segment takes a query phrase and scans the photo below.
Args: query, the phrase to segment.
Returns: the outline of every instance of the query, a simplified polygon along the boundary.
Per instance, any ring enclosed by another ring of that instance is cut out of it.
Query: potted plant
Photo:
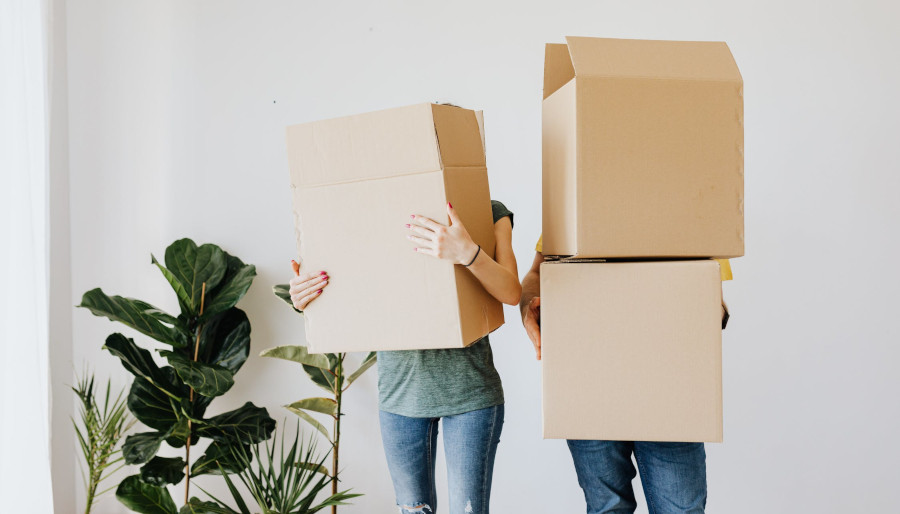
[[[174,514],[179,511],[165,486],[184,482],[184,503],[188,504],[191,479],[200,474],[242,471],[230,457],[235,447],[247,448],[269,438],[276,426],[266,409],[248,402],[234,410],[210,417],[204,415],[212,400],[226,393],[234,384],[234,377],[248,357],[250,345],[250,323],[245,313],[235,306],[249,288],[256,273],[255,267],[211,244],[197,245],[190,239],[179,239],[166,248],[164,265],[151,255],[151,263],[156,265],[175,293],[181,312],[175,317],[142,300],[108,295],[98,288],[85,293],[79,306],[89,309],[93,314],[121,323],[162,344],[156,351],[168,362],[160,368],[149,351],[121,333],[114,333],[107,338],[104,348],[121,360],[123,367],[135,376],[128,393],[127,406],[134,417],[152,430],[128,436],[123,446],[124,463],[141,466],[139,473],[125,478],[116,489],[116,497],[132,511],[149,514]],[[203,438],[212,440],[204,454],[191,462],[191,447]],[[174,448],[184,448],[184,457],[164,457],[157,455],[163,442]]]
[[[301,364],[308,377],[318,386],[328,393],[330,397],[317,397],[302,399],[285,406],[289,410],[308,423],[322,434],[331,447],[332,460],[330,474],[333,495],[338,492],[340,439],[341,435],[342,399],[346,390],[376,362],[376,352],[368,353],[356,370],[347,375],[344,366],[347,353],[331,354],[309,354],[305,346],[297,345],[285,345],[264,350],[260,355],[266,357],[280,358]],[[283,284],[273,287],[274,294],[293,307],[290,297],[288,285]],[[332,427],[331,432],[313,416],[323,414],[331,418]],[[332,514],[337,514],[337,505],[332,507]],[[293,310],[302,315],[302,311]]]

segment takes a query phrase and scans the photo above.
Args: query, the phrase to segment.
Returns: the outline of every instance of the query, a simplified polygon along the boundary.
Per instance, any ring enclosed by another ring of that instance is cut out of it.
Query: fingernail
[[[321,275],[326,275],[326,272],[325,271],[321,271],[320,274]]]
[[[406,229],[407,228],[410,228],[411,225],[409,224],[405,224]]]
[[[452,208],[452,204],[449,202],[448,201],[448,205],[451,209]]]
[[[415,215],[410,215],[410,218],[413,219],[415,218]]]
[[[413,248],[415,249],[413,250],[417,252],[417,248]]]

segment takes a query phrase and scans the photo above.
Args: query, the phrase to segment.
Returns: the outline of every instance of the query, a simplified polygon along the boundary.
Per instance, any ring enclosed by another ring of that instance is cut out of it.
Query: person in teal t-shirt
[[[468,347],[455,349],[384,351],[378,353],[378,380],[380,419],[383,444],[401,514],[432,514],[436,512],[435,467],[438,426],[442,419],[449,484],[449,511],[471,514],[488,514],[493,465],[504,417],[504,397],[500,378],[494,366],[489,340],[487,335]],[[508,305],[518,305],[521,289],[511,242],[513,215],[501,202],[492,201],[495,241],[495,255],[489,255],[474,242],[448,202],[449,227],[422,216],[412,215],[407,237],[416,244],[416,251],[465,266],[495,298]],[[299,268],[293,262],[295,277],[291,280],[290,294],[295,307],[300,311],[325,291],[329,276],[323,272],[299,274]]]

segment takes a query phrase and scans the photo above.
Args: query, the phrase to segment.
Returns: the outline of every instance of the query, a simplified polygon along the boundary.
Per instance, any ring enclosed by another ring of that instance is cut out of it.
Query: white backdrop
[[[709,512],[881,512],[894,505],[900,455],[900,352],[896,296],[900,175],[894,148],[900,138],[900,71],[896,65],[900,10],[894,2],[869,0],[830,5],[815,1],[614,1],[554,2],[140,1],[84,0],[68,4],[72,305],[90,287],[141,298],[175,311],[175,301],[149,257],[180,236],[218,244],[258,267],[259,275],[242,305],[253,323],[253,356],[266,347],[302,342],[302,321],[271,295],[270,286],[289,279],[289,261],[295,254],[283,129],[287,124],[426,101],[448,101],[485,111],[491,194],[516,212],[514,243],[522,272],[529,266],[540,227],[540,107],[544,42],[562,42],[565,35],[728,41],[745,79],[747,256],[733,261],[735,280],[724,287],[734,317],[724,337],[725,443],[708,445]],[[564,442],[540,439],[539,368],[514,309],[506,310],[508,323],[491,338],[507,397],[507,416],[495,470],[493,504],[497,513],[584,512],[583,499]],[[374,371],[348,394],[342,453],[345,485],[367,495],[345,513],[395,513],[393,494],[380,446]],[[317,392],[295,364],[251,357],[229,395],[213,404],[213,413],[251,400],[268,407],[276,419],[295,420],[279,406]],[[124,385],[128,378],[115,359],[99,349],[114,325],[78,309],[72,314],[75,368],[86,360]],[[111,497],[96,512],[125,512]],[[440,472],[439,501],[446,508],[445,474]]]

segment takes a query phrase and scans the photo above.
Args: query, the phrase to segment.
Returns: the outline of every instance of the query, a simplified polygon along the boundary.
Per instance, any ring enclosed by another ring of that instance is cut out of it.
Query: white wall
[[[72,274],[72,305],[91,287],[145,299],[171,310],[177,308],[164,280],[150,265],[150,251],[160,256],[169,242],[184,236],[218,244],[258,267],[259,275],[242,305],[253,323],[253,354],[269,346],[302,342],[302,322],[270,294],[270,285],[285,281],[295,252],[283,133],[286,124],[432,100],[485,109],[492,194],[516,212],[515,247],[523,273],[531,260],[540,225],[540,114],[543,44],[571,35],[728,41],[745,78],[747,256],[732,262],[736,279],[725,291],[734,315],[724,341],[725,443],[709,445],[710,512],[738,513],[781,512],[880,512],[895,504],[900,425],[900,351],[896,299],[900,175],[893,149],[898,140],[900,72],[896,64],[900,10],[895,2],[867,0],[831,6],[816,1],[652,1],[528,2],[120,1],[84,0],[68,4]],[[507,397],[507,420],[497,459],[493,503],[495,512],[581,512],[583,501],[564,442],[540,440],[539,368],[513,309],[507,325],[491,338]],[[350,390],[342,456],[345,484],[367,495],[346,513],[393,513],[393,495],[377,432],[374,372]],[[296,365],[251,357],[230,394],[212,405],[220,411],[250,400],[268,406],[276,418],[294,419],[278,406],[316,392]],[[84,360],[124,384],[129,380],[116,361],[99,347],[116,326],[78,309],[73,314],[75,368]],[[125,511],[110,498],[96,512]],[[446,507],[444,473],[438,491]]]

